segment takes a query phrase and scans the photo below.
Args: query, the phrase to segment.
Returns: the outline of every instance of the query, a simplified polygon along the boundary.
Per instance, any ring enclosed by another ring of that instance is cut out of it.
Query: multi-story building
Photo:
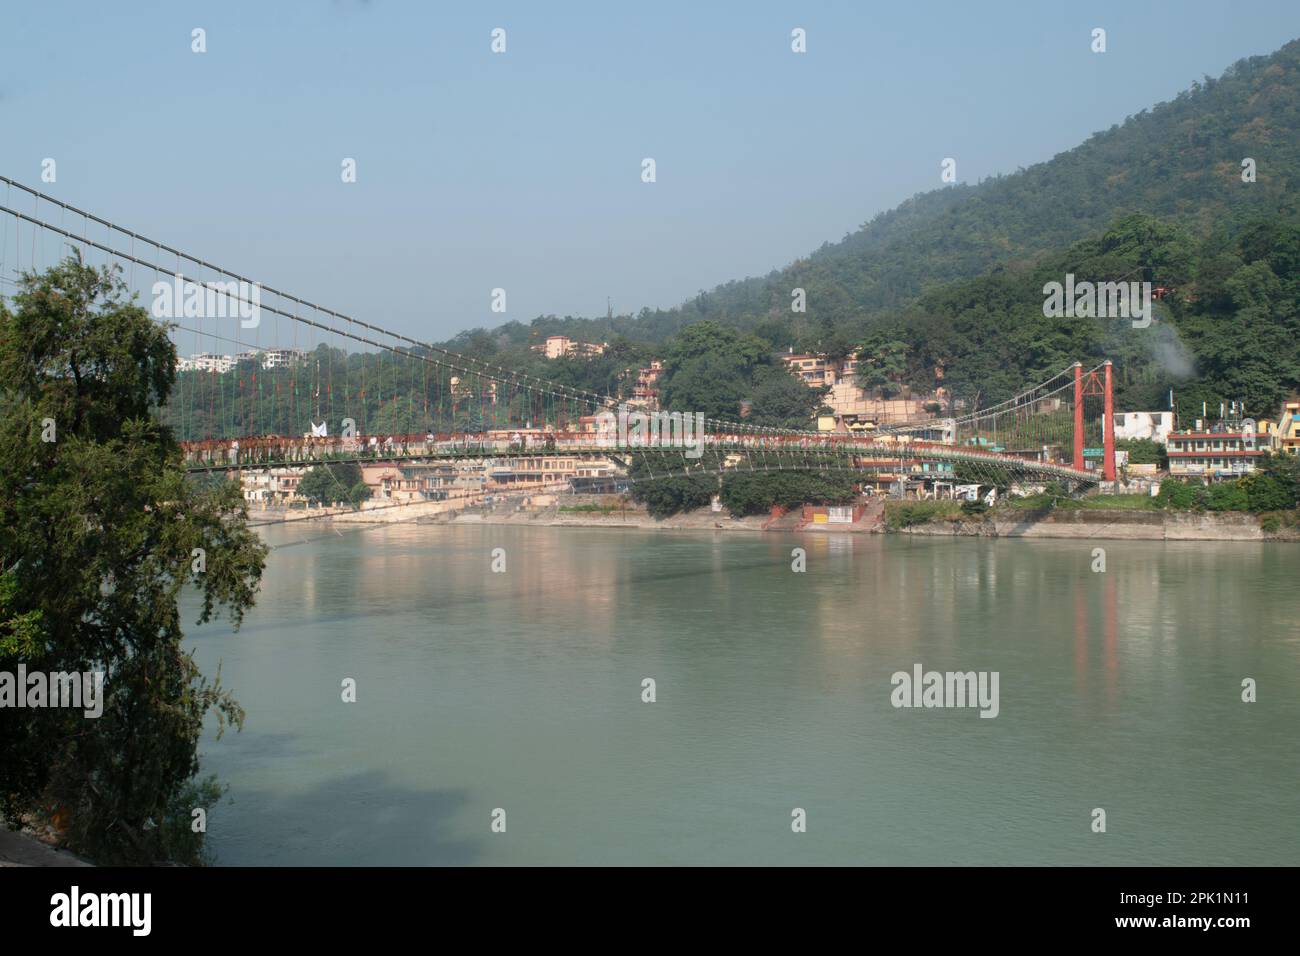
[[[521,487],[545,487],[568,482],[575,478],[614,478],[619,474],[613,463],[603,459],[591,459],[574,455],[555,455],[511,458],[503,457],[491,462],[487,470],[489,491]]]
[[[303,350],[290,348],[277,348],[261,352],[261,364],[264,369],[271,369],[291,366],[304,361],[309,353]]]
[[[304,361],[309,353],[303,350],[291,348],[287,349],[272,349],[264,351],[244,351],[236,355],[209,353],[196,353],[187,358],[177,358],[177,371],[210,371],[222,374],[234,370],[239,363],[250,361],[260,361],[261,367],[271,369],[290,366]]]
[[[371,491],[371,500],[402,503],[456,499],[476,499],[482,496],[486,483],[486,468],[481,460],[449,463],[386,463],[362,466],[362,480]]]
[[[1114,418],[1114,435],[1116,439],[1145,439],[1165,444],[1174,427],[1174,413],[1170,411],[1158,412],[1133,412],[1115,413]]]
[[[1206,429],[1200,420],[1193,430],[1169,433],[1167,440],[1170,476],[1177,478],[1200,478],[1210,481],[1236,478],[1254,471],[1258,461],[1269,454],[1267,434],[1261,434],[1256,429],[1244,427],[1241,422],[1218,422]]]
[[[241,483],[244,499],[251,504],[270,505],[286,505],[302,500],[297,492],[297,487],[306,470],[302,468],[272,468],[264,470],[249,470],[241,473]]]
[[[652,403],[658,396],[657,382],[662,373],[662,361],[653,359],[649,367],[639,369],[637,379],[633,389],[633,401]]]
[[[843,377],[842,364],[833,362],[823,355],[807,354],[786,354],[781,357],[794,373],[812,387],[833,385]],[[856,359],[852,359],[854,365],[856,369]]]
[[[1300,455],[1300,402],[1286,402],[1283,407],[1282,412],[1276,425],[1271,427],[1274,445],[1283,453],[1294,456]]]
[[[602,354],[608,344],[594,344],[578,342],[562,335],[548,336],[544,343],[532,346],[533,350],[543,353],[547,359],[555,359],[572,355],[581,356],[590,356]]]
[[[198,353],[191,355],[188,359],[178,358],[177,363],[177,371],[207,371],[222,374],[234,368],[236,360],[229,354],[224,355],[212,353]]]

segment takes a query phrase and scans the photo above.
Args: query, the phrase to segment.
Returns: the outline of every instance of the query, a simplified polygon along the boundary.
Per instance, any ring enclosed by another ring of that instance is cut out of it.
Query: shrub
[[[1158,468],[1167,469],[1168,465],[1167,449],[1164,445],[1149,439],[1122,439],[1115,442],[1116,451],[1128,451],[1128,463],[1133,464],[1155,464]]]
[[[1205,507],[1206,499],[1206,491],[1203,485],[1198,482],[1190,482],[1177,479],[1167,479],[1161,482],[1158,499],[1162,507],[1174,510],[1199,510]]]
[[[1259,512],[1289,509],[1294,506],[1295,501],[1290,490],[1284,480],[1267,473],[1258,473],[1244,476],[1239,483],[1248,502],[1248,511]]]
[[[891,531],[923,524],[938,518],[950,518],[961,512],[955,502],[945,501],[917,501],[915,502],[891,502],[887,504],[885,512],[886,525]]]
[[[1249,496],[1241,480],[1218,483],[1210,487],[1205,496],[1206,506],[1209,510],[1218,512],[1229,511],[1244,511],[1251,510]]]

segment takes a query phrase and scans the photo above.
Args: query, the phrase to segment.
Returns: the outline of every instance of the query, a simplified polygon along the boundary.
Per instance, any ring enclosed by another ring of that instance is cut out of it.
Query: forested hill
[[[921,194],[880,215],[849,236],[767,276],[728,283],[670,310],[643,310],[638,317],[593,320],[544,318],[527,325],[515,322],[496,331],[514,343],[560,331],[582,339],[608,339],[619,333],[640,341],[661,341],[683,326],[705,318],[752,330],[769,340],[798,347],[824,346],[835,328],[911,302],[924,291],[952,280],[976,276],[997,265],[1032,259],[1101,232],[1125,212],[1139,212],[1182,222],[1195,234],[1205,234],[1212,224],[1244,224],[1262,217],[1296,217],[1300,182],[1300,41],[1293,41],[1273,54],[1239,61],[1217,79],[1205,78],[1172,101],[1147,109],[1047,162],[972,186],[953,186]],[[807,314],[791,316],[790,305],[792,287],[807,290]],[[1256,160],[1257,181],[1242,182],[1242,160]]]

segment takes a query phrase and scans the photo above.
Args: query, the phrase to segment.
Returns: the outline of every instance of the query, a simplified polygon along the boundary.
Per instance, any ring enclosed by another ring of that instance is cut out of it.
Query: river
[[[264,530],[272,550],[257,604],[237,634],[223,621],[193,628],[197,604],[182,605],[199,665],[233,691],[248,714],[243,732],[203,739],[203,769],[231,787],[209,818],[209,845],[218,864],[983,864],[1295,864],[1300,843],[1300,550],[1291,544],[1107,541],[1102,572],[1089,542],[857,535],[658,532],[465,524],[331,527],[315,522]],[[998,672],[998,716],[984,719],[977,708],[895,708],[891,674],[924,670]],[[1243,679],[1257,681],[1257,702],[1242,702]],[[806,549],[806,572],[792,571],[794,547]],[[341,700],[346,678],[356,681],[355,704]],[[1095,808],[1105,811],[1105,833],[1093,832]],[[807,832],[794,832],[795,809],[803,810]],[[643,701],[644,679],[654,680],[654,702]],[[505,832],[492,831],[496,810],[504,811]]]

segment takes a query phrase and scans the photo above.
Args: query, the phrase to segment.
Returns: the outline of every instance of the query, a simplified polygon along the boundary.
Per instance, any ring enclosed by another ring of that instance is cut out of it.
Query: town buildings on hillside
[[[222,374],[232,371],[242,362],[256,362],[264,369],[270,369],[288,367],[305,361],[310,353],[304,350],[289,348],[276,348],[262,351],[251,350],[235,354],[197,353],[186,358],[178,357],[176,365],[177,372],[190,371],[204,371]]]
[[[858,431],[899,422],[916,420],[927,415],[926,406],[944,400],[942,390],[923,398],[914,397],[886,399],[875,398],[855,383],[859,361],[854,355],[836,362],[820,354],[790,353],[781,356],[791,372],[812,387],[829,387],[825,402],[831,414],[818,417],[817,428],[821,431]]]

